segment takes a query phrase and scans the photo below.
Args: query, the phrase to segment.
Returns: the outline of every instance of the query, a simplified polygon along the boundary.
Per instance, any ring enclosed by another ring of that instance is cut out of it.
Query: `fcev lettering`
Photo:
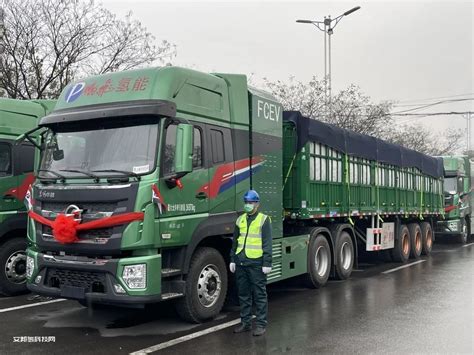
[[[275,104],[269,103],[258,99],[257,104],[257,117],[262,117],[268,120],[274,121],[278,122],[279,120],[280,115],[281,107]]]

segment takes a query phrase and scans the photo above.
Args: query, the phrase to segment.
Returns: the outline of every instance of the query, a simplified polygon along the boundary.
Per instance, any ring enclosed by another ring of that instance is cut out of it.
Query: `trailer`
[[[44,130],[38,178],[32,189],[32,207],[29,212],[29,243],[27,265],[28,289],[39,294],[74,299],[86,306],[102,303],[136,306],[172,299],[179,314],[186,320],[200,322],[215,317],[222,308],[232,277],[227,268],[235,222],[243,208],[242,195],[251,188],[260,192],[262,212],[271,216],[273,236],[273,264],[268,283],[303,275],[309,287],[322,287],[331,276],[343,279],[349,278],[360,251],[378,252],[388,250],[395,261],[403,262],[430,253],[434,238],[433,225],[444,213],[442,195],[443,168],[440,160],[378,140],[303,117],[299,112],[284,112],[280,103],[269,94],[248,86],[246,75],[208,74],[176,67],[165,67],[106,74],[78,81],[65,88],[54,111],[39,122],[39,129]]]
[[[20,135],[25,133],[37,126],[39,118],[44,116],[52,110],[55,102],[47,100],[26,101],[7,99],[0,99],[0,189],[1,193],[0,206],[0,294],[10,296],[26,291],[26,250],[27,220],[26,209],[24,205],[24,198],[28,188],[34,181],[33,167],[35,150],[33,144],[27,141],[18,146],[14,144],[15,139]]]

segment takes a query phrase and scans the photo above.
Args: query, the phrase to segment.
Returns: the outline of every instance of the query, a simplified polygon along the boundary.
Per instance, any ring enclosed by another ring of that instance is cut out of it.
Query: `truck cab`
[[[11,296],[26,291],[26,249],[27,217],[24,199],[29,187],[34,181],[34,167],[35,149],[33,143],[26,141],[19,145],[15,145],[15,139],[20,135],[35,128],[38,123],[38,119],[50,112],[54,106],[54,101],[45,100],[31,101],[26,101],[7,99],[0,99],[0,189],[1,193],[0,200],[0,294]]]
[[[437,226],[437,233],[455,239],[464,245],[470,236],[473,229],[471,223],[473,222],[471,218],[472,199],[471,188],[471,171],[472,163],[468,156],[442,156],[445,174],[444,179],[444,194],[445,220],[438,221]]]

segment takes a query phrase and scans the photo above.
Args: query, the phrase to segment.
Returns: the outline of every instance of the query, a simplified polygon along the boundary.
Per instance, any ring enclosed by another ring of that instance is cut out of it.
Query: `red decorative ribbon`
[[[54,238],[59,242],[63,244],[78,242],[77,232],[85,230],[105,228],[130,223],[136,221],[142,221],[144,218],[144,212],[134,212],[122,214],[116,216],[106,217],[81,224],[71,216],[67,216],[63,214],[59,214],[55,220],[50,220],[32,211],[28,212],[29,217],[40,223],[48,226],[52,228]]]
[[[453,205],[451,206],[445,207],[445,213],[447,213],[457,208],[457,206]]]

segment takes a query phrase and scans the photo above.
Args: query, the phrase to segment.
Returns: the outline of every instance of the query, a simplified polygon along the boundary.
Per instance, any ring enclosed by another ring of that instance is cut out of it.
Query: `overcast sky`
[[[294,23],[297,18],[321,20],[327,15],[334,17],[355,6],[361,6],[360,10],[344,18],[334,30],[332,41],[332,78],[334,91],[355,83],[376,102],[382,100],[396,100],[404,104],[430,103],[425,99],[457,96],[453,98],[474,97],[474,61],[473,26],[474,10],[473,1],[309,1],[305,2],[255,1],[184,2],[103,0],[104,6],[120,16],[132,9],[135,18],[160,40],[165,39],[177,45],[177,55],[172,64],[192,67],[199,70],[251,74],[256,82],[265,77],[271,80],[284,80],[291,76],[306,82],[313,75],[324,76],[323,33],[311,25]],[[413,120],[428,125],[438,131],[448,127],[464,128],[467,122],[459,116],[420,118],[401,118],[400,121]],[[441,105],[419,112],[474,111],[473,100]]]

